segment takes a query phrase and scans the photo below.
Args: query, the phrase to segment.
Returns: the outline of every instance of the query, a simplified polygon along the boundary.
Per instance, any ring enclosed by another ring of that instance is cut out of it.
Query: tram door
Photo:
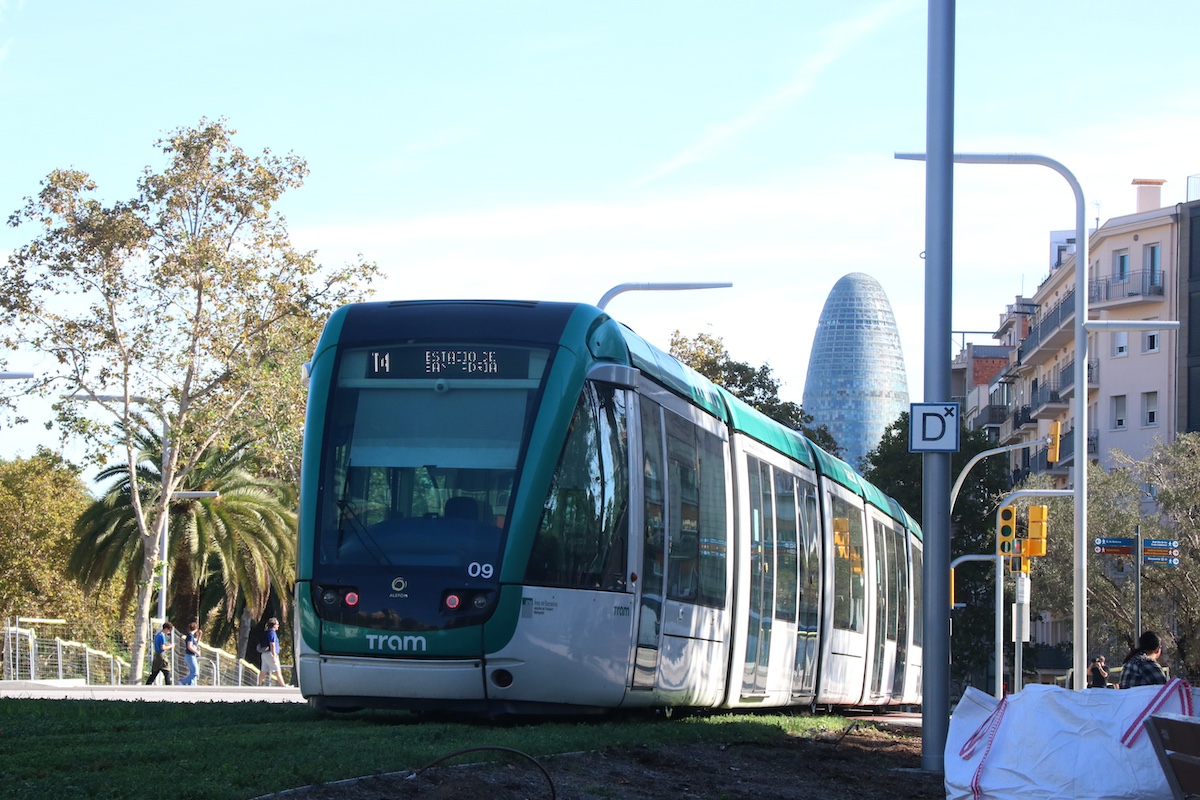
[[[641,558],[639,564],[637,585],[640,595],[636,625],[635,660],[632,688],[646,690],[654,688],[659,658],[667,524],[666,475],[664,456],[663,410],[659,405],[640,396],[642,457],[643,534],[641,544]]]
[[[805,697],[814,693],[817,669],[821,577],[819,529],[819,509],[816,485],[800,478],[798,485],[797,501],[800,524],[798,547],[798,597],[797,646],[794,671],[793,695]]]
[[[753,458],[748,458],[750,529],[750,551],[748,580],[750,592],[748,629],[742,691],[743,697],[766,694],[775,592],[774,578],[775,564],[775,533],[771,467]]]
[[[908,625],[910,588],[909,583],[910,569],[907,548],[907,532],[903,527],[893,530],[894,549],[896,554],[896,574],[897,582],[896,595],[898,600],[896,618],[897,623],[895,671],[892,690],[892,699],[898,701],[902,700],[906,683],[906,670],[908,658]]]
[[[869,695],[872,703],[878,703],[891,695],[891,682],[895,668],[896,638],[898,627],[898,614],[897,579],[900,572],[896,563],[895,541],[892,529],[879,519],[874,519],[873,524],[876,582],[874,647],[872,655],[873,669]]]

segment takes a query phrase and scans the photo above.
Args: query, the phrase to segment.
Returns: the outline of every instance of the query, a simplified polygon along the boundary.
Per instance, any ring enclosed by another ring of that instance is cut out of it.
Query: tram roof
[[[621,330],[629,351],[631,364],[647,376],[679,395],[692,401],[723,421],[728,421],[727,408],[720,393],[721,389],[707,378],[663,351],[655,347],[623,324]]]
[[[801,434],[767,417],[744,401],[722,387],[717,387],[729,410],[729,421],[734,429],[815,470],[817,466],[809,441]]]

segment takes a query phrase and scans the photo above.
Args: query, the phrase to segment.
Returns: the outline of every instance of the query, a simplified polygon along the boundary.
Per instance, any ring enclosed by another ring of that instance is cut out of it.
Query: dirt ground
[[[780,800],[904,800],[909,797],[927,800],[945,797],[942,776],[922,771],[920,732],[857,724],[842,735],[818,739],[790,739],[767,745],[738,743],[625,748],[533,759],[510,751],[500,761],[481,765],[436,764],[420,772],[370,777],[281,793],[277,797],[298,800],[456,800],[460,798],[487,798],[491,800],[593,800],[598,797],[637,800],[678,800],[682,798]]]

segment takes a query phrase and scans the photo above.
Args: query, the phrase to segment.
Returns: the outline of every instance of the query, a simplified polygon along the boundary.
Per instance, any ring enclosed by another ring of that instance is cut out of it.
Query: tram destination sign
[[[530,352],[523,347],[459,346],[406,346],[371,350],[368,354],[365,377],[386,379],[435,377],[481,379],[524,379],[529,377]]]

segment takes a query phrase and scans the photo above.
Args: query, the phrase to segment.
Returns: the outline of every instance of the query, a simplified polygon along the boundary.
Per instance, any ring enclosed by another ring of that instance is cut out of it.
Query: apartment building
[[[1008,453],[1014,483],[1031,473],[1049,473],[1058,489],[1070,486],[1077,437],[1086,437],[1087,459],[1106,467],[1112,464],[1111,451],[1118,449],[1135,457],[1150,450],[1157,440],[1170,441],[1180,432],[1200,430],[1200,199],[1200,181],[1189,183],[1189,202],[1162,208],[1162,180],[1135,180],[1136,211],[1113,219],[1090,232],[1087,280],[1088,319],[1145,322],[1179,320],[1180,330],[1157,329],[1093,331],[1088,334],[1087,365],[1075,364],[1076,251],[1073,231],[1051,232],[1049,270],[1031,298],[1019,297],[1005,309],[993,338],[1009,350],[1008,361],[983,392],[965,392],[964,418],[977,427],[992,425],[998,445],[1029,443]],[[1032,640],[1052,645],[1070,639],[1071,620],[1046,616],[1032,627]],[[1075,369],[1086,369],[1087,431],[1075,424]],[[1061,460],[1049,465],[1043,440],[1055,420],[1062,425]],[[957,357],[952,373],[971,355],[966,350]]]
[[[1050,473],[1058,487],[1067,487],[1074,462],[1076,437],[1086,437],[1088,458],[1108,467],[1113,448],[1135,455],[1146,452],[1158,438],[1169,442],[1179,430],[1200,430],[1200,337],[1183,330],[1094,331],[1088,334],[1087,365],[1076,365],[1074,344],[1076,269],[1073,232],[1052,232],[1050,270],[1033,295],[1008,306],[994,338],[1011,348],[1008,363],[989,386],[986,413],[979,398],[967,398],[966,419],[1003,418],[995,430],[998,445],[1031,444],[1010,453],[1010,464],[1015,480],[1030,473]],[[1138,204],[1133,214],[1112,218],[1090,233],[1087,286],[1089,319],[1145,321],[1180,319],[1190,302],[1200,321],[1200,201],[1162,208],[1160,180],[1134,180]],[[1075,370],[1083,368],[1087,376],[1087,431],[1080,430],[1075,422]],[[1048,465],[1042,441],[1055,420],[1062,425],[1061,460]]]

